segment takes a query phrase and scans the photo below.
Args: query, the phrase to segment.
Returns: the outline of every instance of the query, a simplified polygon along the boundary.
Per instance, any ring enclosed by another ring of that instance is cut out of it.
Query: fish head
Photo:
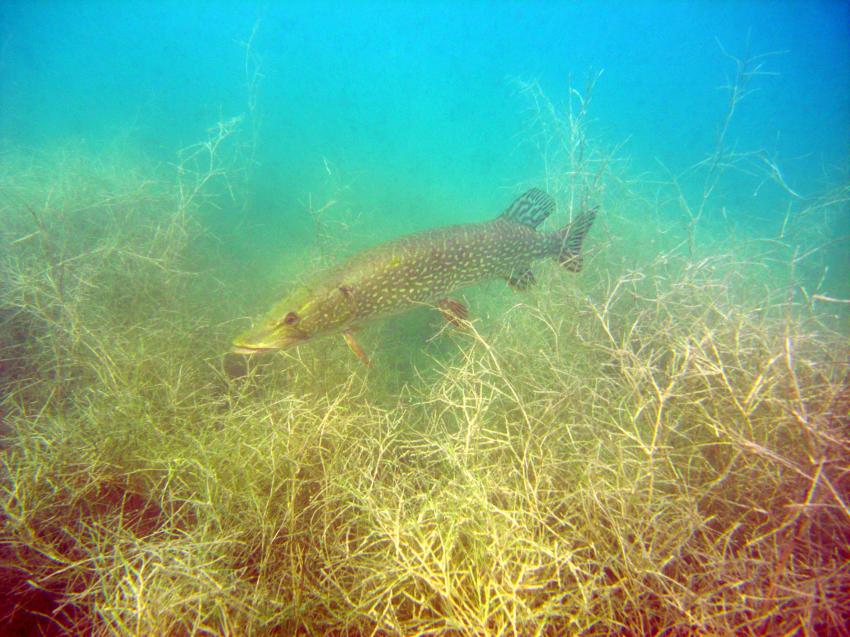
[[[264,318],[234,340],[232,349],[233,353],[252,354],[290,348],[317,337],[342,331],[351,326],[356,315],[351,289],[343,285],[326,285],[310,289],[301,288],[275,305]]]

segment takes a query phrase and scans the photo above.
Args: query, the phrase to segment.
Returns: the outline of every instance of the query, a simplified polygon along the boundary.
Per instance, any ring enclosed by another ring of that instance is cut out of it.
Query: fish
[[[537,283],[530,264],[547,257],[556,259],[567,271],[578,272],[582,269],[582,243],[596,216],[596,206],[584,211],[569,224],[554,232],[538,232],[538,226],[555,211],[555,200],[541,189],[532,188],[517,198],[496,218],[489,221],[445,226],[401,237],[361,251],[338,265],[318,274],[314,280],[297,288],[274,306],[259,322],[233,340],[231,352],[248,355],[291,348],[322,336],[341,333],[355,355],[368,365],[370,360],[354,338],[354,332],[373,320],[402,313],[423,305],[437,308],[448,321],[459,324],[468,319],[468,308],[450,296],[454,292],[490,279],[503,278],[515,290],[525,290]]]

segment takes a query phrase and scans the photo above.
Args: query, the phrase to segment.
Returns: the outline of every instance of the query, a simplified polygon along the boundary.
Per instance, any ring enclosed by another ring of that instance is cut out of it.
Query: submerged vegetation
[[[584,121],[592,84],[560,114],[533,85],[525,85],[544,127],[548,187],[568,212],[605,193],[605,206],[581,276],[565,277],[555,265],[543,266],[533,291],[473,303],[473,312],[491,302],[498,319],[478,318],[416,347],[408,342],[381,350],[388,327],[371,330],[374,366],[367,369],[338,342],[323,341],[237,369],[223,353],[235,329],[225,318],[247,310],[192,261],[193,244],[201,234],[206,189],[222,175],[219,151],[232,129],[224,125],[184,160],[175,180],[104,166],[68,153],[23,164],[14,156],[3,157],[0,280],[0,372],[2,432],[0,563],[6,630],[36,625],[47,634],[141,635],[228,634],[468,635],[837,634],[850,620],[850,356],[846,302],[818,288],[827,261],[840,258],[833,229],[847,222],[849,195],[845,187],[808,200],[791,193],[784,222],[769,239],[739,236],[705,247],[697,231],[719,207],[712,204],[721,173],[755,156],[731,156],[720,142],[712,159],[668,183],[669,202],[653,203],[610,173],[611,159],[589,150]]]

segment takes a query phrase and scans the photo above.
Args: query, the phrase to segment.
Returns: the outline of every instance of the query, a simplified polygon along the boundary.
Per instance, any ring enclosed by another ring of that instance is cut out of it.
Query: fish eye
[[[300,321],[300,318],[296,312],[291,311],[282,319],[281,323],[291,326],[294,325]]]

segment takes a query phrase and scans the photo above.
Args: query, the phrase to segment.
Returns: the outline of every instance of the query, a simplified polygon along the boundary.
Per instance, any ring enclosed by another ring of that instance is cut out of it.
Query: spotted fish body
[[[447,299],[453,291],[493,278],[504,278],[516,289],[525,289],[535,282],[530,267],[531,262],[547,257],[556,257],[564,267],[575,272],[581,270],[581,244],[595,217],[595,209],[587,211],[561,230],[550,233],[539,233],[535,228],[554,211],[555,201],[540,189],[531,189],[521,196],[500,216],[488,222],[448,226],[403,237],[363,251],[325,273],[313,284],[297,290],[274,307],[264,320],[234,341],[234,352],[247,353],[286,348],[324,334],[343,332],[356,353],[365,359],[350,334],[350,330],[376,318],[396,314],[420,305],[439,306],[456,315],[465,313],[463,306]]]

